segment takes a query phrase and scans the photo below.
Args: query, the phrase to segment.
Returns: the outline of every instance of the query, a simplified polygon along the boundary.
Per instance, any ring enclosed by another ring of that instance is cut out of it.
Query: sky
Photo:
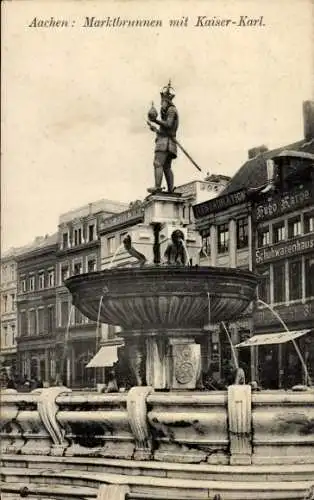
[[[303,138],[302,101],[313,98],[313,3],[309,0],[280,0],[264,1],[236,0],[232,2],[199,0],[195,1],[144,2],[139,0],[111,1],[76,0],[52,1],[15,0],[2,2],[2,218],[2,249],[24,245],[38,236],[57,231],[59,214],[103,198],[126,202],[144,198],[153,182],[153,162],[154,136],[146,125],[146,117],[152,101],[159,107],[159,91],[171,79],[176,92],[175,102],[181,118],[177,137],[202,169],[200,174],[182,153],[173,164],[176,185],[204,178],[207,172],[232,176],[246,159],[248,149],[263,144],[271,149]],[[157,28],[83,28],[86,16],[100,19],[118,17],[125,19],[161,19],[164,26]],[[197,16],[239,20],[240,15],[256,18],[263,16],[264,26],[195,27]],[[29,28],[32,19],[51,19],[69,20],[68,28]],[[188,27],[169,28],[169,19],[188,17]]]

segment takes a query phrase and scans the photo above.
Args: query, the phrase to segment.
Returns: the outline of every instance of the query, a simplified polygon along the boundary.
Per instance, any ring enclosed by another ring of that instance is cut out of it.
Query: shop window
[[[246,218],[242,218],[237,220],[237,247],[238,249],[245,248],[248,246],[248,219]]]
[[[304,214],[304,233],[307,233],[314,232],[314,213],[310,213],[308,214]]]
[[[286,289],[285,274],[285,264],[282,262],[278,262],[280,263],[273,264],[274,288],[274,302],[276,303],[285,301],[285,293]]]
[[[275,244],[279,242],[284,241],[286,238],[286,234],[284,222],[280,224],[276,225],[273,228],[273,243]]]
[[[258,291],[258,295],[260,299],[267,303],[270,303],[270,266],[268,265],[269,266],[264,266],[258,269],[259,278]]]
[[[267,227],[261,228],[258,232],[258,247],[266,246],[270,244],[270,233],[268,225]]]
[[[218,253],[224,253],[228,251],[229,247],[229,233],[228,224],[222,224],[217,227],[218,233]]]
[[[74,314],[74,318],[75,324],[82,324],[83,322],[83,316],[81,312],[76,308],[75,309]]]
[[[302,299],[302,264],[301,260],[289,261],[289,299],[293,300]]]
[[[314,254],[305,259],[305,285],[306,297],[314,297]]]
[[[300,217],[296,217],[298,218],[290,219],[288,222],[288,238],[292,238],[297,236],[301,234],[301,221]]]
[[[211,252],[210,237],[209,235],[202,237],[202,243],[201,256],[205,256],[205,257],[209,256]]]

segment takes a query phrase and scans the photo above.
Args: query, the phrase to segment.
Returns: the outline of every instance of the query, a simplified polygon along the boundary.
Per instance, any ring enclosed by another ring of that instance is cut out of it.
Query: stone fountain
[[[188,237],[184,242],[184,230],[178,222],[182,199],[173,190],[173,177],[169,172],[176,150],[172,144],[170,156],[161,154],[169,138],[164,129],[157,142],[155,158],[155,184],[144,204],[145,213],[144,226],[152,236],[152,260],[148,259],[136,249],[130,237],[125,239],[125,248],[135,260],[131,268],[114,268],[72,277],[66,283],[76,307],[89,319],[120,326],[136,383],[129,391],[112,393],[74,392],[63,386],[36,390],[26,395],[9,389],[1,395],[1,434],[2,494],[4,499],[31,498],[46,498],[116,500],[202,500],[312,499],[314,478],[314,392],[265,391],[253,392],[240,375],[227,390],[209,392],[203,389],[201,374],[203,340],[210,334],[204,327],[210,323],[235,320],[255,298],[256,278],[251,272],[234,269],[191,266],[183,250],[188,246]],[[156,122],[161,129],[168,120],[167,111],[175,118],[178,113],[169,106],[164,108],[159,121],[152,109],[149,116],[151,129]],[[163,192],[160,187],[162,170],[166,171],[168,192]],[[171,242],[166,244],[161,235],[167,225],[173,237]],[[172,104],[173,94],[170,84],[161,94],[169,92],[168,103]]]

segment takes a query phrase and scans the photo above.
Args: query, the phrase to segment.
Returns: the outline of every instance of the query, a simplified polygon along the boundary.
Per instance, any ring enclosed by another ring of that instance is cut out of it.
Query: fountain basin
[[[237,269],[210,267],[145,266],[141,268],[118,268],[74,276],[64,282],[72,295],[74,305],[86,316],[91,320],[120,326],[126,330],[152,330],[202,328],[210,322],[228,321],[238,317],[248,306],[254,298],[257,279],[253,273]],[[101,298],[102,298],[99,319],[98,317]]]

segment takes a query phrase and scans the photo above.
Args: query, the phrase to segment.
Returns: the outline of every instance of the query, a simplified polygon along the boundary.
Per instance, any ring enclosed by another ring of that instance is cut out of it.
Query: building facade
[[[1,367],[6,370],[7,374],[10,375],[16,372],[16,346],[17,324],[17,306],[16,302],[17,294],[17,269],[16,256],[18,251],[17,249],[13,249],[4,254],[1,260]]]
[[[64,284],[65,279],[73,275],[96,271],[101,269],[99,229],[103,219],[114,216],[126,208],[127,204],[105,200],[100,200],[63,214],[59,218],[57,251],[56,256],[56,338],[57,359],[63,366],[58,366],[66,380],[67,385],[73,387],[86,387],[94,385],[96,372],[92,369],[86,369],[86,365],[96,352],[97,336],[97,325],[81,314],[72,304],[71,296]]]
[[[17,275],[18,279],[17,302],[18,325],[17,346],[17,358],[18,376],[21,380],[25,376],[29,379],[40,379],[44,382],[50,383],[56,377],[56,359],[55,342],[56,338],[55,319],[55,285],[56,263],[57,234],[36,238],[33,244],[20,252],[17,258]]]
[[[259,302],[248,310],[239,321],[228,326],[233,346],[256,333],[271,333],[281,331],[286,328],[294,332],[311,330],[314,326],[313,299],[313,269],[314,245],[313,241],[314,179],[313,175],[314,153],[314,103],[308,101],[304,106],[304,140],[270,151],[264,146],[249,151],[249,159],[239,170],[219,197],[193,207],[203,244],[202,261],[210,265],[246,268],[255,272],[261,277],[258,289]],[[235,352],[249,379],[258,380],[265,386],[280,387],[304,381],[304,373],[292,341],[285,344],[236,349]],[[212,361],[220,375],[223,376],[223,363],[233,362],[230,343],[224,328],[218,327],[218,332],[212,336]],[[313,347],[313,336],[310,332],[295,341],[303,354],[309,371],[313,371],[314,366]],[[286,327],[279,321],[277,314],[286,323]]]

